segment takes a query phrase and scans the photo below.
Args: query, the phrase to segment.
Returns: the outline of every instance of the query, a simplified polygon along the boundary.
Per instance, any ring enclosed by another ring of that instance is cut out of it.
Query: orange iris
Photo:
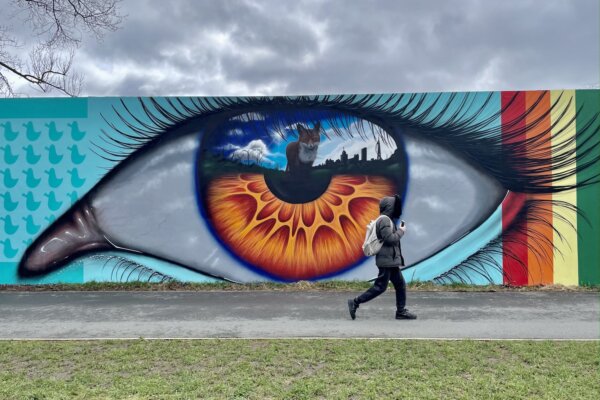
[[[355,264],[363,257],[362,248],[366,225],[379,214],[379,199],[395,193],[395,185],[388,179],[382,177],[338,175],[333,177],[326,191],[316,200],[301,204],[287,203],[275,197],[269,189],[262,174],[233,174],[220,177],[210,183],[207,193],[207,209],[216,232],[235,254],[247,262],[274,276],[287,280],[311,279],[337,272]]]

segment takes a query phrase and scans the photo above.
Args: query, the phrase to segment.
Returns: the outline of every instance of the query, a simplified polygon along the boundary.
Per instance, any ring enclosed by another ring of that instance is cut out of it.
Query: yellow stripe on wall
[[[554,256],[554,283],[568,285],[578,285],[578,250],[576,229],[577,225],[577,214],[560,207],[554,207],[555,212],[559,213],[566,221],[557,218],[553,219],[555,231],[553,237],[555,247]],[[551,105],[558,101],[551,114],[552,132],[552,147],[554,148],[576,133],[576,125],[574,121],[576,110],[574,89],[565,91],[551,91]],[[577,193],[575,189],[564,192],[552,194],[553,200],[567,202],[576,206],[577,202]],[[556,183],[561,185],[570,184],[576,185],[576,174],[573,175]],[[574,140],[569,148],[577,148]],[[559,173],[561,169],[554,169],[555,173]],[[560,132],[558,139],[554,136]]]

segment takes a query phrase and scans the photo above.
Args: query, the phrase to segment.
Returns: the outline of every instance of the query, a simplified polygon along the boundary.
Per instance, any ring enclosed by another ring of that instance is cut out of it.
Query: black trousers
[[[397,310],[401,310],[405,308],[406,302],[406,284],[399,267],[378,267],[379,273],[372,287],[354,300],[358,304],[367,302],[378,296],[386,291],[390,279],[395,289]]]

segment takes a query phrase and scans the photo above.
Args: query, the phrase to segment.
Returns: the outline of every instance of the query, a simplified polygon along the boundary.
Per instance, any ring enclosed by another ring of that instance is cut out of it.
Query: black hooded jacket
[[[397,229],[393,221],[401,216],[401,200],[399,196],[393,197],[384,197],[380,202],[380,215],[385,215],[390,218],[379,218],[376,227],[376,233],[378,238],[383,240],[383,246],[376,256],[376,265],[379,267],[391,267],[404,266],[404,261],[401,250],[400,240],[404,232]]]

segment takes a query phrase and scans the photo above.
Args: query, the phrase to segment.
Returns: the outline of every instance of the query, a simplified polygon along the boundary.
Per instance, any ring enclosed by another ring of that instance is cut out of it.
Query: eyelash
[[[90,259],[104,261],[102,269],[109,267],[111,270],[110,275],[111,281],[118,282],[127,282],[140,281],[162,283],[166,283],[174,281],[172,277],[154,270],[148,267],[121,256],[113,255],[108,256],[99,254],[90,257]]]
[[[487,267],[491,267],[509,281],[513,281],[504,269],[501,261],[503,256],[515,261],[515,265],[522,267],[522,271],[528,273],[527,268],[518,255],[504,249],[503,244],[510,243],[524,244],[517,239],[524,236],[528,238],[526,244],[528,251],[531,251],[538,260],[548,260],[552,258],[552,254],[547,254],[541,251],[540,248],[549,247],[556,251],[558,247],[541,232],[542,227],[550,228],[561,241],[564,236],[552,225],[552,219],[559,219],[568,224],[571,229],[576,230],[575,226],[564,216],[563,212],[576,214],[587,220],[575,205],[562,201],[554,200],[528,199],[520,210],[512,224],[496,238],[491,241],[484,247],[450,270],[432,280],[439,284],[460,283],[473,283],[471,278],[472,274],[477,274],[492,283],[494,281],[487,271]],[[544,205],[551,205],[552,212],[548,212]]]
[[[580,129],[573,134],[569,132],[583,106],[579,107],[571,121],[563,121],[571,101],[559,110],[560,95],[547,111],[528,122],[527,117],[535,113],[543,98],[550,95],[547,91],[542,93],[530,108],[503,125],[498,123],[501,116],[515,101],[517,93],[499,110],[486,117],[482,117],[489,108],[494,93],[489,93],[478,108],[471,110],[475,101],[479,99],[477,94],[437,94],[428,105],[429,94],[375,95],[354,95],[247,98],[187,98],[187,103],[179,98],[165,98],[168,107],[153,98],[137,100],[147,121],[143,121],[121,98],[122,111],[113,106],[113,111],[130,132],[118,127],[103,115],[104,121],[110,126],[112,133],[102,130],[104,142],[122,150],[113,151],[95,143],[100,152],[95,152],[105,160],[117,164],[169,131],[179,128],[193,119],[198,119],[224,112],[241,113],[262,108],[279,107],[308,109],[315,107],[336,112],[345,112],[384,127],[390,125],[411,131],[454,149],[496,178],[508,190],[519,193],[555,193],[588,185],[598,182],[598,175],[573,185],[557,183],[600,162],[597,119],[597,113]],[[543,225],[552,226],[548,216],[539,212],[542,200],[528,199],[515,220],[502,234],[460,264],[433,280],[439,283],[466,282],[470,273],[476,273],[492,281],[483,265],[490,265],[502,272],[502,267],[492,255],[503,254],[502,243],[512,239],[517,231],[535,239],[525,245],[535,253],[540,235],[535,228],[528,228],[524,221],[534,218]],[[548,128],[524,139],[525,134],[550,115],[557,115]],[[571,212],[579,212],[574,205],[548,200],[553,206]],[[341,130],[334,130],[334,134],[341,136],[343,128],[350,126],[350,119],[344,121],[338,114],[334,125],[343,125]],[[294,116],[306,120],[314,119],[315,114],[307,111],[296,111]],[[278,128],[282,133],[290,121],[281,120]],[[556,133],[556,127],[564,123],[564,127]],[[556,217],[562,218],[560,212],[552,211]],[[505,254],[509,257],[519,261],[515,255]]]

